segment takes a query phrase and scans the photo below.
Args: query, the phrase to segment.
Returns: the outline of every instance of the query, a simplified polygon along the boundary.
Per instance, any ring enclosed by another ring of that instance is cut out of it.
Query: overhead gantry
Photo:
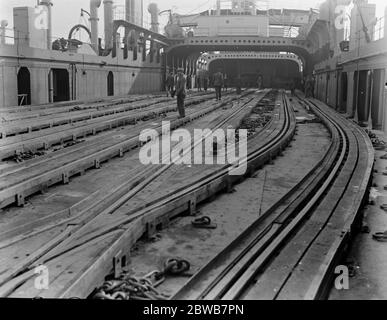
[[[292,53],[300,57],[304,64],[304,69],[306,73],[311,73],[315,64],[314,53],[318,50],[311,41],[304,39],[297,38],[275,37],[247,36],[218,36],[214,37],[194,37],[182,39],[170,40],[170,46],[167,50],[168,57],[166,62],[170,68],[177,66],[184,66],[192,55],[196,53],[209,52],[225,52],[223,51],[232,52],[287,52]]]
[[[294,54],[290,53],[285,53],[263,52],[220,52],[218,53],[213,53],[200,56],[204,63],[201,64],[206,67],[204,68],[208,70],[211,63],[217,60],[227,60],[240,59],[245,60],[249,59],[264,60],[287,60],[295,62],[298,66],[301,73],[304,63],[301,58]]]

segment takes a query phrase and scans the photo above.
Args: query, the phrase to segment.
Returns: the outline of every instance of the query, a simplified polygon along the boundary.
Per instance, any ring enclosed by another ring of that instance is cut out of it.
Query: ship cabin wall
[[[125,60],[122,50],[118,50],[117,57],[113,58],[111,56],[105,57],[33,48],[27,46],[5,45],[0,48],[1,61],[0,66],[0,108],[5,108],[20,105],[20,88],[18,88],[18,74],[23,67],[23,72],[27,67],[30,77],[30,101],[32,105],[49,103],[66,100],[85,100],[105,97],[109,95],[108,88],[108,74],[113,74],[113,96],[120,96],[137,93],[157,92],[162,89],[163,75],[161,60],[151,59],[148,54],[145,61],[142,60],[142,53],[138,54],[135,61],[131,50]]]
[[[370,127],[374,130],[384,130],[387,134],[387,61],[386,57],[387,51],[387,37],[377,41],[373,41],[362,47],[354,51],[349,51],[315,66],[315,89],[314,94],[316,98],[321,100],[333,108],[358,121],[361,125]]]

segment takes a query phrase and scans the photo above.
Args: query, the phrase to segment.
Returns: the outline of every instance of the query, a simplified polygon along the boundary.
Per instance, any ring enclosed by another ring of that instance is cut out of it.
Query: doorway
[[[69,101],[70,99],[70,90],[69,77],[69,73],[67,69],[52,69],[53,101],[54,102]]]
[[[348,77],[346,72],[343,72],[341,75],[341,80],[340,101],[339,106],[340,104],[340,111],[346,112],[347,110],[347,104],[348,86]]]
[[[31,86],[30,73],[27,67],[21,67],[18,72],[17,76],[18,94],[18,104],[19,106],[24,105],[30,105],[31,103]]]
[[[107,90],[108,92],[107,91],[108,96],[114,96],[114,76],[112,71],[111,70],[108,74],[107,81]]]

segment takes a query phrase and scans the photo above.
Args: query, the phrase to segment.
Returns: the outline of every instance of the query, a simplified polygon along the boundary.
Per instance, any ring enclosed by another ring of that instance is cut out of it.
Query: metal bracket
[[[113,258],[113,262],[114,276],[117,280],[122,273],[123,269],[122,263],[123,259],[122,255],[122,251],[119,251]]]
[[[195,216],[197,212],[197,201],[196,196],[192,198],[189,202],[189,215],[191,216]]]

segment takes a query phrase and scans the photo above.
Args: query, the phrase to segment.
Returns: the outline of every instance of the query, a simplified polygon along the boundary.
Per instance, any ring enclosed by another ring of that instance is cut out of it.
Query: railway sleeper
[[[233,176],[224,176],[219,180],[203,186],[190,195],[190,194],[181,197],[181,198],[170,203],[165,204],[160,208],[156,209],[155,212],[144,218],[146,231],[146,238],[151,239],[161,228],[164,229],[168,227],[169,221],[177,218],[186,212],[190,217],[194,211],[196,215],[201,212],[196,210],[199,203],[212,201],[216,198],[218,194],[226,192],[237,183],[244,179],[243,177]],[[252,172],[263,165],[265,161],[265,157],[260,157],[249,164],[249,170]]]

